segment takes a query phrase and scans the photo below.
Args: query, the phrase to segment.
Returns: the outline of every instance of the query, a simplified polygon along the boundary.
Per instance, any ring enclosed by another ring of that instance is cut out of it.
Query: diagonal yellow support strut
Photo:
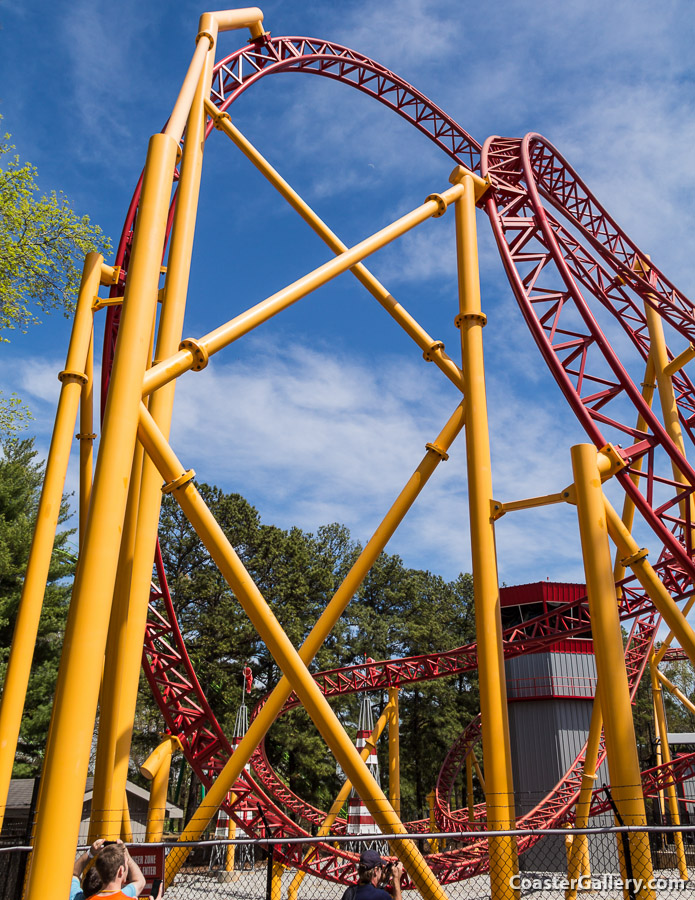
[[[192,480],[194,472],[185,470],[164,438],[147,410],[141,405],[139,435],[143,446],[167,483],[163,489],[170,491],[191,523],[278,665],[288,679],[315,725],[383,832],[404,835],[392,842],[394,850],[406,867],[409,875],[427,900],[446,900],[446,895],[413,840],[406,837],[407,831],[342,726],[339,720],[241,561],[221,528],[198,492]]]
[[[457,184],[440,194],[431,195],[423,204],[311,272],[247,310],[225,324],[197,340],[189,339],[183,343],[178,353],[152,367],[144,378],[143,397],[191,369],[199,370],[205,367],[210,357],[272,317],[352,267],[360,261],[409,231],[430,217],[441,215],[451,203],[455,202],[463,193],[463,185]]]
[[[446,458],[449,447],[462,428],[464,423],[463,404],[459,405],[434,442],[428,445],[426,455],[401,492],[384,519],[364,548],[300,649],[300,656],[307,664],[312,660],[352,598],[368,571],[439,464]],[[279,713],[292,690],[289,679],[284,676],[271,692],[260,712],[252,721],[246,733],[182,833],[180,841],[197,840],[234,785],[254,751]],[[181,847],[170,853],[167,859],[167,883],[171,881],[189,853],[188,848]]]
[[[232,122],[228,113],[221,113],[207,97],[205,103],[206,112],[215,121],[215,127],[227,135],[241,151],[336,254],[343,254],[349,249],[315,212],[260,153]],[[434,340],[410,314],[398,303],[378,280],[362,263],[358,262],[350,270],[355,276],[420,347],[426,360],[433,361],[456,386],[463,390],[462,372],[446,353],[442,342]]]

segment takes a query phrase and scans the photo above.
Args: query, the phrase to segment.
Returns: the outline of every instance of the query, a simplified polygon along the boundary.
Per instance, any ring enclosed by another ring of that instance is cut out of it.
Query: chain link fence
[[[499,859],[497,885],[540,900],[579,900],[600,897],[609,900],[671,900],[695,900],[695,825],[677,827],[561,829],[444,833],[413,836],[413,842],[425,856],[431,870],[407,871],[401,885],[413,898],[422,892],[423,878],[435,876],[450,900],[482,900],[491,896],[490,857]],[[186,844],[187,854],[165,896],[169,900],[203,900],[226,897],[238,900],[341,900],[348,886],[358,881],[357,857],[363,849],[375,849],[385,857],[394,857],[393,842],[397,835],[357,835],[285,840],[212,840]],[[0,872],[3,900],[21,900],[27,844],[0,847]],[[180,843],[147,844],[152,860],[165,855],[170,861],[183,850]],[[295,863],[313,858],[311,874],[302,872]],[[153,867],[147,877],[158,874]],[[325,877],[316,874],[317,867]]]

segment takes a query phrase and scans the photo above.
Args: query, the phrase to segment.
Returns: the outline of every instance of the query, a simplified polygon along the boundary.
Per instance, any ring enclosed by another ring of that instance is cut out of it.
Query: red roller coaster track
[[[695,473],[666,433],[601,330],[595,309],[614,317],[626,333],[637,355],[646,361],[650,347],[643,304],[650,304],[676,331],[690,341],[695,338],[694,305],[667,280],[621,230],[559,153],[538,134],[521,139],[491,138],[482,147],[455,122],[417,90],[373,60],[332,42],[302,37],[265,37],[234,53],[215,67],[211,98],[222,112],[266,74],[300,72],[331,78],[371,96],[403,117],[458,163],[491,178],[491,189],[483,199],[513,291],[532,335],[571,408],[597,447],[622,440],[619,452],[627,466],[616,476],[655,535],[660,556],[654,567],[676,600],[692,594],[694,573],[689,523],[680,514],[691,505],[680,502],[695,489]],[[156,559],[159,589],[153,589],[143,656],[144,670],[169,730],[181,739],[186,757],[204,785],[209,785],[232,752],[196,678],[177,623],[159,550]],[[325,814],[292,793],[273,771],[261,745],[252,758],[253,775],[245,773],[234,789],[238,800],[228,810],[241,825],[240,808],[247,812],[242,827],[251,834],[262,834],[261,808],[279,837],[308,834],[283,809],[313,825],[322,822]],[[348,667],[314,676],[327,696],[364,691],[444,677],[477,668],[476,646],[471,645],[435,654]],[[563,636],[585,634],[590,628],[588,608],[583,598],[504,632],[505,657],[536,651]],[[629,577],[622,582],[620,618],[634,620],[625,656],[632,693],[636,690],[658,625],[657,614],[637,583]],[[444,761],[437,785],[437,819],[442,829],[467,830],[468,820],[448,806],[453,782],[480,729],[476,719],[464,732]],[[519,821],[521,827],[545,828],[568,820],[578,793],[584,750],[560,782],[537,807]],[[476,840],[454,851],[428,857],[443,884],[486,870],[486,842]],[[323,843],[306,869],[331,880],[347,880],[354,872],[355,855]],[[669,777],[690,778],[695,770],[695,754],[644,774],[643,789],[653,795]],[[695,395],[690,380],[682,372],[673,378],[684,432],[692,442],[695,425]],[[132,235],[141,185],[137,185],[115,259],[126,280]],[[106,393],[119,316],[118,307],[108,309],[102,373],[102,396]],[[289,845],[282,857],[290,866],[301,864],[302,847]],[[672,461],[684,475],[686,485],[675,481],[668,467]],[[425,821],[407,825],[412,832],[428,830]],[[531,835],[520,842],[521,851],[536,839]],[[285,705],[285,712],[298,703],[293,695]],[[603,802],[597,794],[594,811],[601,811]],[[636,427],[640,415],[647,431]],[[485,813],[479,809],[477,828]]]

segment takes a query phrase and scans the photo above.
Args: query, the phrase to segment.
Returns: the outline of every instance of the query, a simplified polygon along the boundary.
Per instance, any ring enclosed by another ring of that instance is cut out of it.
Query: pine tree
[[[33,439],[7,439],[0,446],[0,682],[4,678],[33,532],[44,468],[37,462]],[[69,579],[73,570],[73,561],[67,546],[72,531],[62,529],[56,538],[40,622],[18,745],[17,757],[13,772],[18,778],[38,774],[47,733],[69,599]],[[67,505],[64,501],[59,522],[64,524],[68,516]]]

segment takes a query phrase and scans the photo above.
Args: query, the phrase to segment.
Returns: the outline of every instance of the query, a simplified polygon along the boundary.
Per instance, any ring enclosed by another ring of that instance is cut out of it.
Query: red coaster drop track
[[[265,37],[230,55],[215,67],[211,98],[222,112],[262,77],[275,73],[308,73],[338,80],[380,101],[420,130],[455,162],[491,179],[491,188],[480,202],[489,218],[512,289],[538,348],[574,413],[598,449],[615,442],[626,467],[615,475],[653,532],[660,555],[654,567],[676,600],[691,595],[695,573],[690,543],[691,523],[680,516],[691,504],[680,502],[695,490],[695,473],[671,440],[605,336],[597,318],[613,317],[624,331],[636,355],[646,362],[650,344],[643,304],[650,304],[686,341],[695,341],[694,305],[654,266],[612,219],[561,155],[541,135],[531,134],[522,139],[491,137],[483,147],[424,95],[376,62],[336,43],[304,37]],[[175,615],[159,550],[155,562],[160,586],[152,590],[142,666],[169,730],[180,738],[188,762],[206,787],[210,785],[233,751],[195,676]],[[261,809],[278,838],[308,835],[291,817],[319,826],[327,814],[295,796],[275,774],[261,745],[251,759],[253,775],[245,772],[233,789],[238,800],[225,808],[250,835],[264,836]],[[437,654],[371,663],[316,674],[325,696],[376,690],[473,671],[478,663],[473,644]],[[588,607],[583,598],[503,632],[505,658],[539,650],[562,637],[583,635],[591,628]],[[660,619],[638,583],[629,576],[621,582],[620,617],[634,622],[625,653],[632,696],[637,689]],[[480,731],[478,718],[469,725],[445,758],[436,787],[436,818],[443,831],[484,829],[485,805],[476,806],[476,823],[449,806],[453,783]],[[519,819],[519,827],[548,828],[570,821],[580,785],[585,748],[559,783],[534,810]],[[487,842],[474,839],[455,850],[427,857],[442,884],[487,871]],[[354,876],[356,855],[324,843],[305,870],[341,882]],[[694,754],[642,774],[645,793],[652,797],[671,776],[680,781],[695,774]],[[683,432],[692,443],[695,426],[695,393],[689,378],[682,372],[673,377]],[[136,186],[115,259],[126,279],[141,184]],[[108,309],[102,373],[102,400],[106,394],[119,317],[118,307]],[[293,867],[302,863],[301,845],[287,845],[281,859]],[[428,832],[428,821],[406,823],[412,833]],[[686,485],[674,481],[671,462],[684,474]],[[520,852],[539,839],[531,835],[520,839]],[[592,811],[601,812],[604,802],[598,795]],[[298,703],[292,694],[283,713]],[[334,831],[344,830],[346,822],[338,820]]]

